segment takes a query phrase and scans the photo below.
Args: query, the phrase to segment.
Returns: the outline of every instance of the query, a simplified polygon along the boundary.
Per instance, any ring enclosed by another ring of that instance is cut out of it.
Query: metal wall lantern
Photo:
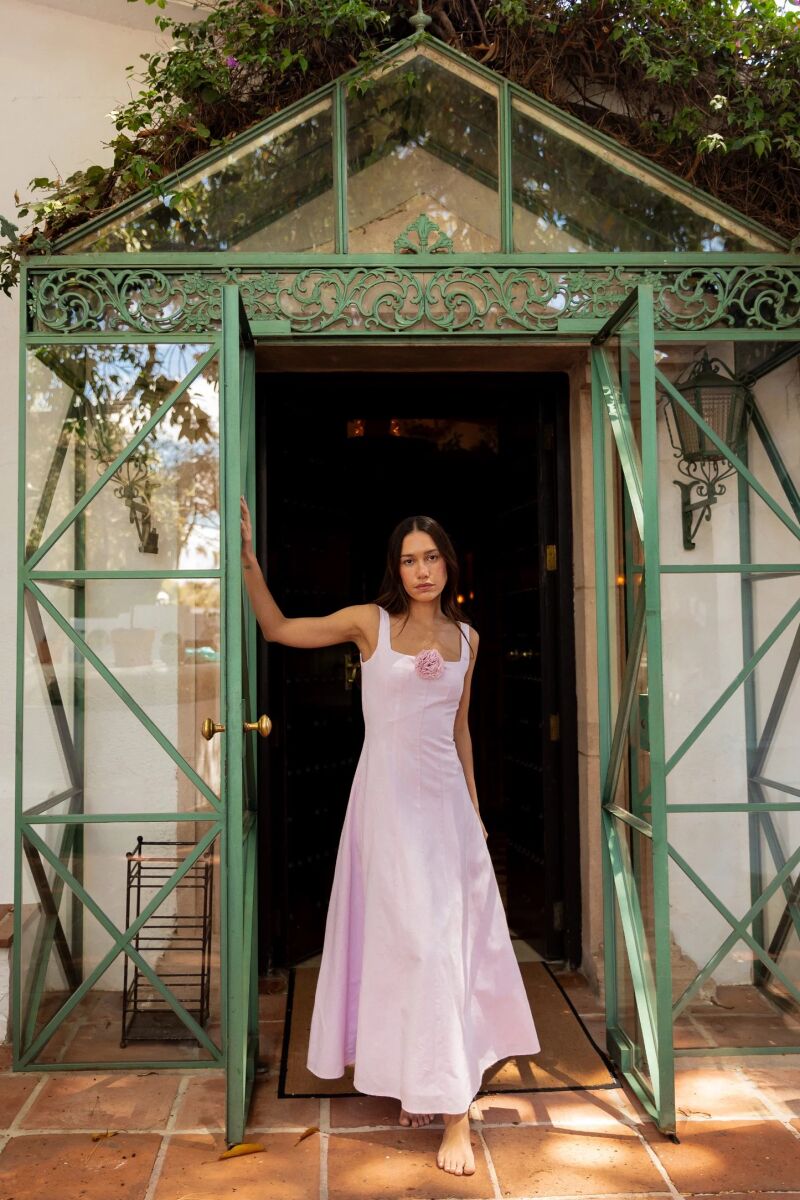
[[[668,396],[666,412],[668,429],[680,471],[687,479],[674,481],[681,491],[681,512],[684,550],[695,549],[695,536],[702,520],[710,521],[713,506],[726,490],[724,480],[735,473],[735,468],[695,421],[673,398]],[[674,385],[692,408],[729,448],[738,455],[745,439],[752,401],[752,393],[744,380],[737,378],[719,358],[710,359],[705,350],[702,355]]]

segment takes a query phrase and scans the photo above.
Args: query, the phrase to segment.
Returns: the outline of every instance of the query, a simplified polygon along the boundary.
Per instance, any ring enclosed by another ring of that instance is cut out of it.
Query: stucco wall
[[[155,29],[141,28],[144,5],[129,5],[123,0],[103,0],[109,20],[92,19],[28,0],[3,0],[0,46],[0,110],[3,134],[0,158],[0,214],[15,219],[14,191],[25,197],[27,182],[37,176],[68,175],[79,168],[110,161],[111,153],[102,147],[114,134],[108,114],[129,96],[125,68],[165,39]],[[15,569],[16,557],[18,360],[19,308],[17,295],[10,299],[0,295],[0,353],[4,367],[0,381],[0,404],[4,434],[0,444],[0,511],[5,515],[0,525],[0,560],[8,567],[0,573],[0,672],[5,700],[0,707],[0,903],[13,900],[13,843],[12,838],[14,781]]]

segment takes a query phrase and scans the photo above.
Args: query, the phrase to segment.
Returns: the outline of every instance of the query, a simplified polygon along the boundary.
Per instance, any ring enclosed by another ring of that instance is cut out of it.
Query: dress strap
[[[388,647],[390,643],[389,640],[390,636],[389,631],[389,616],[388,611],[379,605],[379,622],[378,639],[376,649],[376,653],[384,645]]]
[[[462,640],[460,660],[462,662],[467,655],[470,644],[469,627],[466,622],[458,622],[464,637]],[[466,643],[465,645],[464,639],[466,639]]]

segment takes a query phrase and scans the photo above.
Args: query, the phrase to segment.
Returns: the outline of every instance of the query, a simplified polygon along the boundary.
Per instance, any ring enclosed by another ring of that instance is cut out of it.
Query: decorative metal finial
[[[409,18],[410,24],[414,27],[415,32],[422,33],[432,22],[432,18],[423,11],[423,0],[417,0],[417,12]]]

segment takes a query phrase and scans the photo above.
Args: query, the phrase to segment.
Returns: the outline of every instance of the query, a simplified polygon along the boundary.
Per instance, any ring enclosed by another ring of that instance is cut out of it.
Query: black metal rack
[[[158,909],[147,918],[132,940],[132,944],[151,964],[159,977],[202,1028],[208,1023],[210,1004],[213,881],[213,852],[210,846],[186,872],[170,894],[174,899],[174,911],[163,913]],[[121,1046],[125,1047],[129,1041],[170,1041],[195,1040],[190,1031],[130,957],[124,954]],[[169,880],[196,843],[189,841],[146,841],[138,835],[135,849],[127,853],[126,928],[139,916],[157,890]],[[150,956],[154,952],[159,956],[155,963]]]

